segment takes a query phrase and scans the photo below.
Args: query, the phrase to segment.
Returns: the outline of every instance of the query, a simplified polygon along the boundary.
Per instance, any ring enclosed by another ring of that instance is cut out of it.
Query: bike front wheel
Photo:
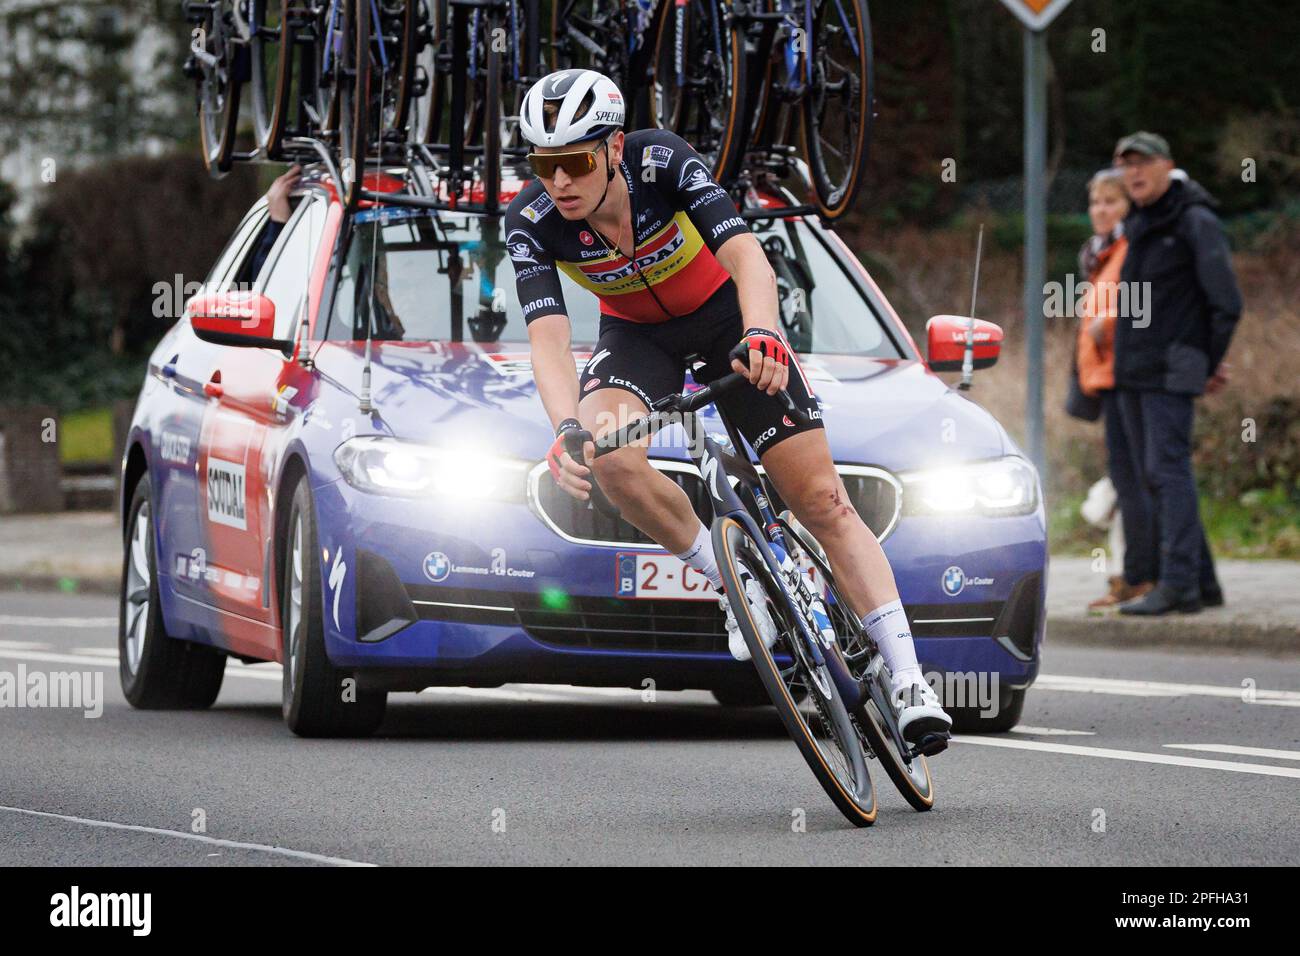
[[[827,665],[814,663],[805,647],[798,618],[781,585],[764,558],[765,548],[741,522],[726,516],[713,524],[712,536],[725,591],[762,682],[787,729],[821,786],[847,819],[856,826],[868,826],[875,822],[877,811],[875,793],[867,767],[863,741]],[[770,651],[759,634],[773,627],[777,637]],[[838,648],[828,648],[823,653],[838,654]]]
[[[910,805],[919,812],[929,811],[934,805],[934,787],[927,761],[923,755],[911,757],[904,743],[900,744],[891,718],[885,715],[888,705],[887,671],[881,674],[882,662],[877,651],[871,645],[858,619],[836,584],[831,570],[820,548],[802,528],[794,526],[786,512],[779,519],[791,549],[791,556],[798,564],[801,557],[810,562],[825,585],[826,609],[836,632],[846,662],[853,676],[863,682],[868,693],[859,707],[853,709],[854,721],[861,729],[873,753],[879,760],[887,775]]]

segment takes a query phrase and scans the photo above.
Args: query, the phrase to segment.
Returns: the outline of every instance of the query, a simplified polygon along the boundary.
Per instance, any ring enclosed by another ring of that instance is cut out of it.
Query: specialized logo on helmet
[[[512,261],[519,262],[536,263],[535,253],[539,250],[531,236],[522,230],[516,229],[508,234],[506,242],[507,249]]]
[[[692,192],[711,187],[713,184],[709,173],[702,161],[696,158],[691,158],[684,163],[680,174],[678,188],[683,191]]]
[[[545,97],[557,97],[565,95],[579,71],[560,71],[546,78],[544,89]]]

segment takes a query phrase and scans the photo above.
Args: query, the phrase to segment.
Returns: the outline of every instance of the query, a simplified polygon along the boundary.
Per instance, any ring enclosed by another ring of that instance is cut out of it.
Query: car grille
[[[530,481],[530,496],[535,512],[561,536],[576,543],[657,547],[650,538],[625,520],[606,516],[562,491],[546,473],[546,465],[535,468]],[[865,466],[839,465],[838,469],[853,504],[865,523],[880,540],[884,540],[896,524],[901,505],[900,486],[892,476],[882,470]],[[700,520],[708,526],[712,518],[708,492],[693,464],[651,459],[651,463],[684,490]],[[785,506],[773,489],[772,504],[778,514]]]
[[[538,642],[569,649],[696,652],[723,653],[726,649],[724,617],[716,602],[617,598],[613,597],[547,594],[409,585],[405,587],[421,619],[470,623],[522,626]]]

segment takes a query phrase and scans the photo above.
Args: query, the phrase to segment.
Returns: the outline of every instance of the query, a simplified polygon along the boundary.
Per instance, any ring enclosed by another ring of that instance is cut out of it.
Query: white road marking
[[[1275,749],[1250,747],[1227,744],[1164,744],[1166,748],[1230,754],[1280,760],[1300,760],[1300,752]]]
[[[119,623],[118,617],[51,617],[0,615],[0,625],[32,627],[93,628],[116,628]]]
[[[103,657],[117,659],[118,653],[116,649],[105,647],[78,647],[72,649],[72,653],[96,657]]]
[[[1143,752],[1023,740],[994,739],[987,737],[953,736],[953,741],[959,743],[1061,754],[1075,756],[1081,756],[1225,771],[1300,779],[1300,768],[1263,765]]]
[[[49,663],[72,664],[87,666],[117,667],[116,655],[112,658],[98,657],[81,654],[58,653],[16,650],[10,650],[0,647],[0,659],[26,660],[39,661]]]
[[[51,644],[44,642],[18,641],[0,641],[0,650],[8,649],[13,650],[40,650],[53,648]]]
[[[1096,732],[1043,727],[1036,727],[1024,725],[1017,725],[1009,732],[1043,736],[1093,736]]]
[[[216,838],[204,835],[153,827],[92,819],[63,814],[0,805],[0,811],[53,819],[89,826],[150,834],[194,841],[211,845],[264,852],[305,860],[339,866],[360,867],[373,867],[377,864],[368,863],[275,846]]]
[[[1198,696],[1242,699],[1247,690],[1241,686],[1194,684],[1088,677],[1084,676],[1039,675],[1033,686],[1033,690],[1043,690],[1111,694],[1125,696],[1154,697]],[[1300,707],[1300,692],[1253,689],[1254,703],[1266,703],[1278,706]]]

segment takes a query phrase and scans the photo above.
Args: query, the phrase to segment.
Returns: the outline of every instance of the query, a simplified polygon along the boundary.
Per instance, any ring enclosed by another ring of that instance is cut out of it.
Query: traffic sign
[[[1034,31],[1044,31],[1071,1],[1069,0],[1000,0],[1028,29]]]

